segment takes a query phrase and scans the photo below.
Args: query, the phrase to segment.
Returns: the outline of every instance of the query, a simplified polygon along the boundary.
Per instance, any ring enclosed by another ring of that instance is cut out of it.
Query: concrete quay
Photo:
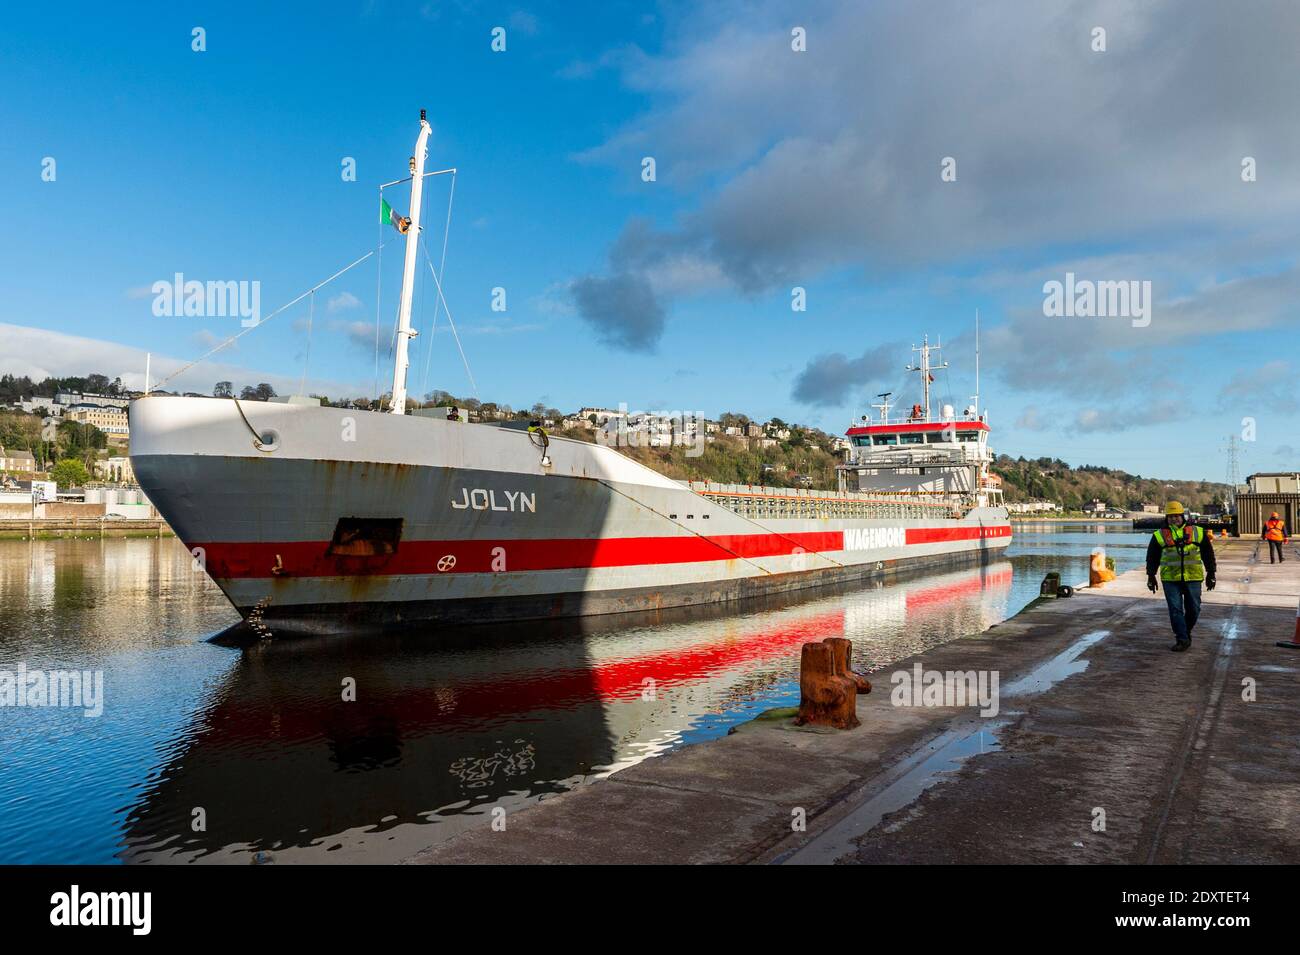
[[[1271,565],[1257,541],[1218,541],[1218,587],[1206,596],[1190,651],[1175,655],[1163,597],[1147,593],[1142,570],[1068,598],[1039,600],[1007,622],[872,673],[875,691],[856,700],[861,727],[847,731],[797,727],[780,710],[739,727],[728,737],[682,748],[512,814],[499,832],[485,814],[482,825],[414,856],[411,863],[1244,863],[1284,863],[1300,859],[1300,651],[1277,648],[1275,641],[1292,639],[1300,593],[1300,549],[1285,564]],[[974,706],[894,705],[893,674],[913,672],[916,664],[955,687],[962,671],[998,675],[997,713]]]

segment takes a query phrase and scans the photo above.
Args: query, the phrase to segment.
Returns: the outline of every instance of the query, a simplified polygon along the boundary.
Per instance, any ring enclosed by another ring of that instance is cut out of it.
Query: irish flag
[[[381,195],[380,218],[380,224],[392,224],[400,234],[406,234],[409,229],[411,223],[410,219],[399,215],[387,202]]]

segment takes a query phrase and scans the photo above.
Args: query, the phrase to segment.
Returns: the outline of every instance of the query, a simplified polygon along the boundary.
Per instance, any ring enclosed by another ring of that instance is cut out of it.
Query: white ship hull
[[[602,446],[553,437],[545,457],[525,431],[427,418],[301,405],[155,396],[134,401],[130,410],[133,467],[146,494],[238,610],[288,630],[330,631],[417,621],[482,622],[610,613],[715,603],[898,572],[902,569],[988,560],[1010,542],[1010,525],[1003,507],[973,507],[959,514],[938,505],[918,517],[920,505],[844,506],[860,496],[808,491],[794,516],[772,516],[732,505],[724,494],[706,496]]]

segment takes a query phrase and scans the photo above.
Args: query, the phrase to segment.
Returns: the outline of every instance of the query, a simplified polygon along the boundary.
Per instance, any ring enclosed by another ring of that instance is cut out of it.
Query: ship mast
[[[422,108],[420,122],[421,127],[411,162],[412,181],[409,213],[410,225],[407,231],[403,278],[400,301],[393,383],[390,412],[399,415],[404,414],[407,394],[406,382],[409,363],[409,340],[419,333],[411,329],[411,313],[414,282],[421,225],[420,220],[422,191],[427,150],[426,143],[432,129]]]
[[[922,380],[924,396],[924,421],[929,422],[931,418],[930,397],[930,387],[932,380],[932,369],[941,369],[949,367],[946,361],[939,365],[931,366],[930,361],[930,351],[940,351],[941,345],[929,346],[927,334],[923,339],[923,346],[913,346],[913,352],[920,352],[920,365],[908,365],[905,370],[910,371],[920,371]]]
[[[880,411],[880,424],[884,425],[889,423],[888,416],[889,407],[891,407],[889,399],[893,393],[881,393],[876,396],[882,400],[879,404],[873,404],[870,406]]]

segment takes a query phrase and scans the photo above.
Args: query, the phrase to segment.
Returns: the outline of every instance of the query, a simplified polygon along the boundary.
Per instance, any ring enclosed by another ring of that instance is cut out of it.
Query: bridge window
[[[893,433],[888,435],[874,435],[872,440],[874,445],[881,446],[892,446],[898,444],[898,436]]]
[[[957,433],[958,441],[965,442],[978,442],[979,438],[979,431],[962,431]]]
[[[900,435],[901,444],[906,445],[919,445],[924,443],[925,437],[923,433],[905,433]]]

